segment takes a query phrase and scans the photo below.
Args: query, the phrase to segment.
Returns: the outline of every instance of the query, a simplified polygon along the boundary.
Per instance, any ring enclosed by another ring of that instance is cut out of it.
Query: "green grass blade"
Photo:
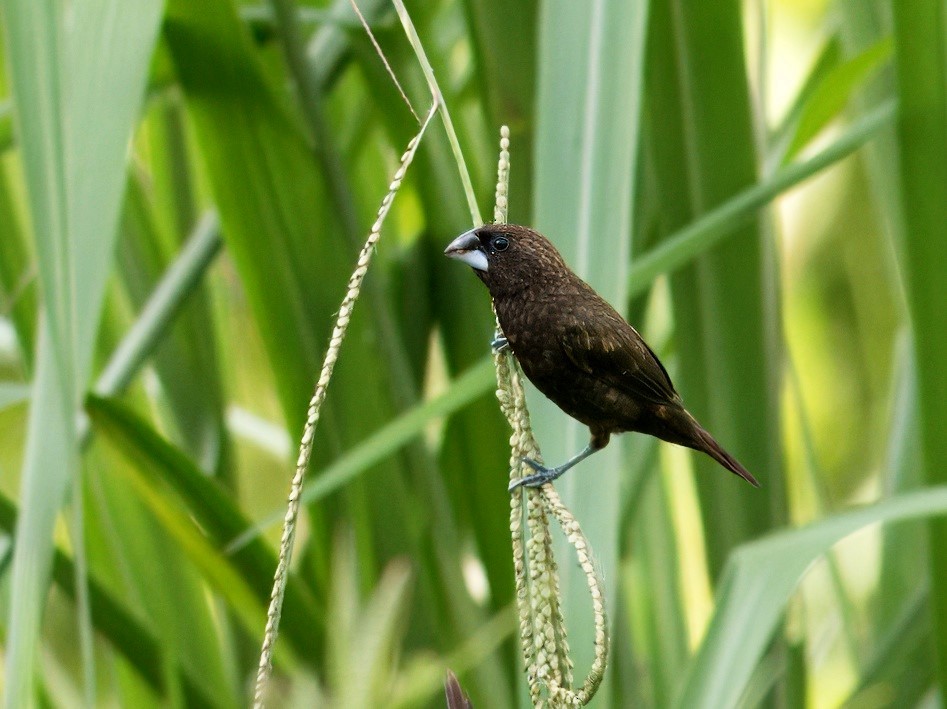
[[[86,409],[97,432],[115,445],[134,462],[138,477],[148,479],[147,484],[158,490],[164,483],[174,490],[188,510],[200,524],[212,543],[219,548],[248,530],[250,523],[214,479],[209,478],[183,454],[158,436],[145,422],[116,402],[89,395],[86,404]],[[296,576],[291,576],[287,588],[283,611],[285,632],[300,656],[313,660],[317,645],[312,634],[323,625],[321,612]],[[260,604],[268,601],[271,588],[271,571],[277,560],[262,538],[255,538],[237,549],[231,548],[225,551]]]
[[[841,539],[868,525],[937,516],[947,513],[947,487],[941,486],[898,496],[873,505],[828,517],[803,528],[781,531],[737,549],[728,562],[720,583],[715,610],[705,637],[683,681],[683,689],[675,705],[687,709],[713,708],[736,705],[752,673],[776,630],[791,595],[809,566]]]
[[[20,495],[21,513],[17,521],[11,584],[12,589],[6,643],[6,667],[8,680],[5,689],[5,705],[10,706],[28,704],[32,689],[32,670],[52,559],[52,531],[70,475],[79,468],[75,440],[73,398],[65,396],[48,328],[43,328],[40,334],[29,416],[29,433],[23,467],[23,483]]]
[[[93,388],[101,396],[110,396],[122,392],[160,342],[164,341],[167,329],[219,251],[221,244],[218,219],[215,214],[208,213],[201,219],[189,241],[182,249],[177,259],[167,270],[149,297],[136,321],[115,350]]]
[[[791,106],[787,109],[779,124],[771,133],[767,141],[772,146],[771,151],[778,154],[780,160],[770,160],[776,164],[782,162],[787,146],[792,139],[802,113],[815,91],[824,83],[825,77],[837,67],[842,59],[842,43],[837,32],[826,40],[818,56],[814,61],[802,85],[796,94]]]
[[[417,58],[429,87],[433,100],[437,102],[439,110],[459,173],[470,212],[471,220],[476,226],[483,223],[478,206],[477,199],[466,164],[451,117],[440,89],[432,67],[428,59],[424,48],[410,15],[401,0],[392,0],[409,42]]]
[[[77,317],[77,372],[82,383],[90,369],[106,280],[113,263],[115,239],[125,185],[128,142],[133,127],[137,122],[146,85],[151,58],[161,20],[161,4],[148,0],[119,1],[99,0],[71,17],[72,28],[66,35],[66,90],[68,99],[66,182],[68,193],[68,224],[75,276],[69,302]]]
[[[486,357],[454,381],[445,393],[404,413],[342,455],[321,472],[315,473],[305,485],[302,498],[305,505],[320,501],[417,437],[423,435],[432,422],[456,412],[491,390],[496,385],[492,361]],[[267,529],[282,522],[284,510],[274,510],[255,526],[232,539],[228,545],[229,550],[238,549]]]
[[[465,3],[473,49],[477,62],[476,78],[489,115],[488,124],[494,129],[505,124],[510,127],[510,138],[515,164],[516,177],[510,184],[509,202],[512,212],[509,221],[517,223],[517,215],[528,215],[532,213],[535,110],[538,15],[539,0],[527,0],[511,3],[500,0],[471,0]],[[515,37],[516,41],[500,42],[497,37]]]
[[[59,350],[64,374],[73,366],[71,349],[65,349],[72,338],[67,287],[70,270],[66,217],[67,203],[65,140],[63,125],[66,108],[63,97],[65,52],[57,7],[49,3],[18,3],[8,0],[3,4],[8,65],[15,101],[14,110],[26,186],[29,194],[29,209],[37,239],[35,245],[45,301],[44,305],[54,347]],[[64,380],[63,387],[73,388],[73,375]]]
[[[936,678],[933,665],[930,660],[931,628],[929,588],[917,588],[903,605],[901,611],[892,623],[888,632],[877,641],[875,651],[866,663],[858,679],[858,683],[845,703],[848,707],[866,706],[873,696],[882,695],[890,706],[918,706]]]
[[[161,649],[152,632],[103,586],[93,578],[89,578],[88,583],[92,617],[97,632],[111,643],[160,697],[165,691],[160,670],[161,662]],[[58,548],[53,551],[52,578],[58,589],[68,597],[74,597],[76,590],[76,570],[72,559]],[[180,679],[189,698],[206,706],[222,706],[203,693],[198,682],[189,672],[187,668],[179,667]],[[0,494],[0,527],[12,537],[16,528],[18,513],[14,503]]]
[[[78,469],[75,422],[78,395],[90,368],[124,183],[127,142],[138,113],[160,16],[160,5],[147,2],[100,2],[74,7],[65,23],[66,8],[50,3],[3,3],[18,131],[34,231],[34,243],[43,290],[46,330],[40,346],[22,482],[23,513],[18,522],[11,602],[5,697],[8,706],[29,703],[35,649],[52,560],[52,528],[70,478]]]
[[[180,553],[190,560],[201,573],[208,585],[225,600],[246,631],[254,634],[262,628],[265,617],[264,603],[252,588],[250,581],[243,576],[234,561],[225,557],[199,527],[186,508],[163,487],[137,465],[117,467],[132,492],[137,495],[149,509],[177,546]],[[103,440],[124,450],[129,442],[117,436],[107,435]]]
[[[640,295],[648,289],[658,275],[672,272],[686,265],[726,237],[732,236],[737,229],[755,216],[757,212],[785,192],[850,155],[893,123],[896,109],[894,102],[888,102],[871,111],[856,121],[849,130],[826,148],[810,159],[782,168],[762,182],[740,192],[669,236],[662,242],[633,261],[629,277],[629,290],[631,295]]]
[[[947,302],[947,241],[943,238],[947,214],[947,92],[947,12],[941,0],[919,0],[909,3],[893,3],[899,104],[898,135],[900,146],[901,197],[904,219],[903,266],[908,302],[914,334],[922,455],[928,485],[947,482],[947,438],[942,427],[947,418],[947,379],[944,375],[944,364],[947,360],[947,331],[943,326],[942,304]],[[947,562],[942,553],[947,543],[947,520],[936,520],[930,525],[930,563],[933,634],[938,682],[943,695],[947,690]]]
[[[850,59],[838,65],[824,75],[802,106],[795,127],[791,134],[783,161],[787,162],[791,160],[822,131],[825,127],[841,113],[855,94],[891,56],[893,44],[890,38],[886,38],[869,47]]]
[[[15,201],[5,169],[0,169],[0,311],[9,316],[15,329],[24,372],[28,376],[32,370],[36,336],[37,292],[36,280],[28,248],[14,207]]]
[[[151,209],[139,180],[133,179],[130,183],[123,216],[123,237],[117,255],[124,287],[138,313],[96,384],[121,388],[96,391],[102,395],[111,395],[123,389],[132,374],[138,372],[145,357],[150,357],[168,404],[164,423],[205,471],[228,478],[230,453],[224,420],[224,399],[221,370],[217,363],[217,333],[211,313],[205,277],[222,246],[217,217],[211,212],[198,219],[194,228],[162,240],[157,221],[160,214]],[[173,223],[177,215],[167,213],[184,198],[158,202],[154,206],[164,212],[165,219]]]
[[[79,467],[75,448],[73,347],[65,310],[68,296],[63,290],[66,267],[61,260],[67,249],[64,139],[59,121],[65,112],[61,95],[62,39],[56,7],[48,3],[3,3],[8,68],[16,98],[16,117],[33,229],[41,237],[35,245],[46,302],[44,324],[38,337],[27,443],[22,471],[21,504],[23,511],[17,522],[6,643],[4,704],[11,707],[31,703],[34,659],[52,559],[52,528],[71,474]]]

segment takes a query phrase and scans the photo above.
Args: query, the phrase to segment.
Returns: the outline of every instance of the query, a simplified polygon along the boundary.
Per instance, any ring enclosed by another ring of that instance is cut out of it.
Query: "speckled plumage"
[[[555,247],[542,235],[521,225],[486,225],[472,231],[480,245],[468,236],[470,250],[477,248],[486,258],[486,270],[476,266],[474,271],[490,290],[502,330],[528,379],[567,414],[590,427],[592,449],[604,448],[613,432],[638,431],[704,452],[753,485],[759,485],[753,476],[718,444],[685,409],[664,367],[635,329],[568,267]]]

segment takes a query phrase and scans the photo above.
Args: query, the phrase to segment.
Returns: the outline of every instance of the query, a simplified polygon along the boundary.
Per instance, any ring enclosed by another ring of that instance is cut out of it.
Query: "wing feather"
[[[568,326],[560,333],[559,340],[561,348],[570,362],[580,370],[613,387],[635,398],[647,400],[656,404],[665,404],[679,399],[667,372],[654,353],[634,328],[622,319],[616,312],[609,308],[608,317],[602,317],[602,313],[597,313],[595,317],[579,317],[571,318]]]

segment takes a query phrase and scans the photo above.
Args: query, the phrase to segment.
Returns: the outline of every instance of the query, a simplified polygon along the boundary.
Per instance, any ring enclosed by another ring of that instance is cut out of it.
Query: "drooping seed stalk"
[[[352,312],[380,236],[380,231],[396,194],[413,159],[420,141],[438,106],[435,100],[418,133],[409,143],[401,159],[401,163],[378,210],[377,216],[358,258],[356,268],[350,278],[345,296],[340,307],[315,391],[310,401],[295,471],[290,491],[264,636],[260,657],[254,694],[254,707],[261,708],[272,667],[272,655],[278,633],[282,605],[294,543],[301,494],[306,470],[311,456],[313,439],[321,408],[348,327]]]
[[[511,496],[511,515],[510,524],[521,647],[526,668],[530,696],[534,707],[578,707],[588,703],[601,683],[607,662],[608,635],[602,582],[596,571],[589,545],[573,515],[563,504],[553,486],[547,483],[540,488],[517,488]],[[563,615],[557,564],[554,556],[549,517],[556,519],[570,544],[575,548],[580,567],[586,575],[592,601],[595,629],[595,648],[593,664],[580,689],[573,688],[573,665],[570,655]],[[532,471],[522,459],[543,460],[533,434],[518,365],[508,347],[494,353],[498,384],[497,395],[501,409],[513,431],[511,437],[510,478],[516,479]],[[494,218],[495,223],[505,223],[507,219],[507,199],[510,164],[508,127],[502,126]],[[524,501],[527,535],[523,535]],[[497,320],[497,336],[503,335]]]

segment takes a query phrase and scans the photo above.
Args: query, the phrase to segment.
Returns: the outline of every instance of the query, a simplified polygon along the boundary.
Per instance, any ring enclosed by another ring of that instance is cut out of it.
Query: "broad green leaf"
[[[345,249],[314,248],[313,239],[326,230],[322,226],[330,217],[322,207],[323,184],[313,165],[312,154],[286,106],[271,87],[229,1],[215,0],[199,6],[175,0],[169,3],[164,30],[181,82],[188,111],[220,216],[229,253],[234,260],[274,366],[273,373],[290,431],[299,431],[327,335],[330,310],[323,300],[328,284],[337,284],[334,301],[340,300],[348,261]],[[305,279],[310,274],[326,278],[316,300],[309,291],[320,282]],[[234,174],[243,175],[241,180],[231,179]],[[319,241],[326,247],[325,235]]]
[[[88,583],[92,616],[97,632],[109,641],[113,646],[160,697],[165,690],[160,670],[162,650],[153,633],[142,621],[131,613],[94,578],[89,578]],[[71,558],[57,547],[54,551],[52,567],[52,579],[60,591],[73,599],[76,591],[76,568]],[[222,706],[202,692],[199,682],[186,667],[179,667],[180,679],[189,700],[207,706]],[[0,494],[0,527],[11,536],[15,533],[18,513],[14,503]]]
[[[692,709],[736,706],[749,678],[775,632],[793,591],[809,566],[841,539],[869,525],[937,516],[947,513],[947,487],[942,486],[903,494],[866,507],[834,515],[802,528],[781,531],[738,548],[731,557],[721,577],[714,612],[705,637],[685,676],[676,706]]]
[[[453,382],[445,393],[404,413],[387,425],[345,453],[323,470],[314,474],[304,488],[303,501],[307,504],[318,502],[369,469],[379,461],[392,454],[409,441],[423,434],[433,421],[460,410],[495,386],[495,376],[492,359],[483,359]],[[232,550],[240,548],[267,528],[280,523],[285,513],[281,510],[275,510],[254,527],[233,539],[227,547]]]
[[[134,463],[135,479],[149,487],[149,499],[158,499],[165,484],[172,488],[209,537],[208,543],[220,547],[247,530],[250,524],[215,480],[209,478],[182,453],[163,440],[143,421],[114,401],[90,396],[87,400],[86,409],[92,420],[94,430],[117,446]],[[287,635],[292,641],[299,655],[311,659],[317,645],[312,635],[323,623],[321,613],[297,578],[291,578],[288,584],[283,611]],[[262,539],[255,538],[235,549],[226,550],[230,562],[240,572],[243,582],[255,595],[258,603],[265,603],[269,598],[272,571],[276,565],[276,558]]]
[[[112,352],[109,360],[94,385],[95,392],[101,396],[117,395],[126,389],[134,377],[167,336],[168,329],[189,297],[197,287],[221,246],[218,222],[215,215],[211,213],[205,215],[198,224],[192,236],[180,251],[174,263],[169,266],[155,284],[135,321]]]
[[[103,438],[98,437],[84,450],[83,509],[83,535],[88,575],[104,584],[137,615],[147,620],[161,652],[156,670],[162,675],[162,687],[169,704],[182,704],[188,691],[177,670],[178,666],[188,667],[204,694],[217,697],[220,704],[233,704],[242,693],[237,684],[229,680],[224,653],[217,648],[220,627],[219,609],[215,607],[215,596],[209,594],[204,572],[183,554],[177,541],[164,527],[138,495],[132,493],[124,469],[128,461],[110,449]],[[156,564],[155,559],[175,560],[169,563]],[[122,704],[133,700],[130,695],[122,698]],[[60,651],[66,660],[70,657],[69,651]]]
[[[941,303],[947,302],[947,283],[942,276],[947,270],[947,242],[943,237],[947,214],[947,121],[947,15],[942,1],[920,0],[910,3],[893,3],[895,54],[899,107],[897,134],[900,149],[899,164],[903,230],[900,254],[913,333],[917,383],[922,463],[928,485],[947,483],[947,440],[942,423],[947,419],[947,379],[943,365],[947,358],[947,331],[943,327]],[[933,632],[937,680],[942,696],[947,692],[947,560],[942,556],[947,540],[947,521],[940,519],[931,522],[929,554]]]
[[[599,0],[586,6],[568,2],[543,3],[540,14],[536,136],[534,166],[534,222],[538,228],[558,246],[568,264],[621,311],[626,301],[631,240],[632,198],[635,191],[640,108],[643,102],[644,47],[649,3]],[[617,589],[621,466],[618,441],[557,484],[565,502],[582,526],[605,573],[607,598],[614,609]],[[561,543],[557,548],[566,620],[578,677],[583,677],[592,660],[593,632],[586,578],[571,560],[571,548]],[[587,444],[587,430],[547,401],[531,395],[530,404],[538,440],[547,463],[558,464]]]
[[[117,254],[126,289],[141,317],[133,324],[136,333],[145,329],[162,334],[161,345],[151,355],[169,405],[169,423],[192,456],[207,473],[226,475],[229,444],[224,425],[222,385],[216,355],[215,330],[210,315],[206,289],[199,278],[204,275],[218,252],[221,242],[216,215],[207,215],[198,222],[192,233],[173,233],[163,244],[141,183],[132,179],[123,215],[124,236]],[[159,294],[181,303],[181,311],[165,308],[164,313],[177,316],[166,328],[160,323],[140,322],[154,315]],[[183,272],[191,277],[172,278]],[[177,287],[173,291],[168,286],[172,283]]]
[[[779,444],[778,399],[779,326],[775,275],[768,252],[772,247],[758,219],[737,226],[726,241],[709,250],[670,280],[680,373],[675,382],[687,407],[718,441],[763,482],[760,492],[734,478],[706,456],[693,456],[710,576],[716,577],[732,547],[765,531],[785,513]],[[652,153],[662,218],[659,230],[666,235],[704,215],[755,183],[757,168],[752,109],[745,66],[741,6],[738,2],[692,3],[680,7],[663,1],[654,5],[649,39],[648,102],[648,146]]]
[[[817,89],[822,86],[826,76],[838,66],[842,58],[843,49],[841,40],[838,33],[834,33],[824,43],[818,55],[815,59],[792,103],[785,113],[779,124],[772,132],[768,139],[771,151],[768,161],[772,164],[780,164],[787,160],[786,153],[788,145],[793,139],[801,116],[811,98]]]
[[[18,140],[23,164],[44,303],[45,327],[40,339],[26,456],[22,476],[22,515],[18,521],[7,656],[6,704],[17,705],[29,702],[36,643],[52,558],[52,528],[70,478],[79,470],[74,419],[80,393],[89,374],[124,182],[127,141],[140,107],[149,62],[161,14],[160,2],[110,2],[103,0],[68,9],[57,4],[5,2],[3,7]]]
[[[915,706],[919,704],[935,679],[933,666],[929,659],[931,643],[931,628],[929,588],[919,588],[904,600],[902,611],[891,624],[888,632],[876,641],[876,651],[867,660],[858,677],[858,683],[846,701],[847,706],[866,705],[873,695],[883,695],[891,706]],[[918,525],[898,525],[913,527]]]
[[[918,398],[914,343],[907,336],[899,339],[896,360],[897,372],[890,410],[885,467],[890,472],[886,477],[886,494],[891,495],[915,489],[923,484]],[[924,554],[905,554],[904,549],[927,549],[928,540],[926,530],[913,525],[897,527],[885,534],[878,588],[874,595],[871,613],[876,636],[890,634],[889,626],[903,616],[905,607],[917,587],[917,579],[922,576],[927,565]]]
[[[12,113],[9,99],[0,101],[0,155],[8,149],[13,142],[12,121]]]
[[[226,558],[203,533],[183,505],[168,494],[164,488],[153,480],[135,465],[118,468],[132,490],[144,502],[177,545],[179,550],[202,572],[207,583],[225,600],[245,629],[251,633],[258,633],[263,627],[266,615],[263,601],[257,597],[232,560]],[[119,439],[113,442],[122,447],[128,443]]]
[[[675,493],[666,477],[659,474],[658,441],[653,440],[628,454],[634,467],[629,472],[638,483],[627,504],[633,505],[635,514],[626,516],[626,549],[633,550],[624,570],[623,597],[630,627],[630,648],[616,648],[616,652],[629,651],[636,665],[644,664],[651,681],[645,686],[636,686],[634,690],[641,703],[648,706],[668,706],[689,656],[687,616],[682,611],[686,603],[681,574],[681,547],[687,541],[677,538],[670,502]]]

